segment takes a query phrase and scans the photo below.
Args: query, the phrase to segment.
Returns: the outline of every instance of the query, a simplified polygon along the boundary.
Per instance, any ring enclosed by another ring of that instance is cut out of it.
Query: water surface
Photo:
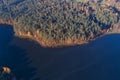
[[[25,80],[120,80],[120,35],[118,34],[107,35],[103,37],[96,39],[96,40],[84,45],[71,47],[55,48],[44,48],[35,42],[29,39],[22,39],[14,36],[14,32],[12,28],[7,25],[0,25],[0,66],[7,66],[11,68],[15,74],[18,79]]]

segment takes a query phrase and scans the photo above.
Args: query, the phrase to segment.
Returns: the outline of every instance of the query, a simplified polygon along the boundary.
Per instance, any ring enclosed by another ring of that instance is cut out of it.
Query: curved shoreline
[[[117,23],[113,25],[107,29],[105,29],[98,31],[101,33],[97,34],[92,35],[94,36],[83,37],[79,39],[77,38],[66,39],[56,40],[53,39],[52,41],[46,40],[45,41],[41,35],[40,37],[40,33],[36,31],[31,34],[29,31],[26,33],[21,32],[23,31],[17,30],[17,32],[13,26],[15,33],[15,35],[18,37],[23,38],[27,38],[31,39],[35,41],[39,44],[44,47],[58,47],[69,46],[73,46],[85,44],[97,39],[98,38],[106,35],[113,34],[120,34],[120,22]]]
[[[100,35],[92,39],[81,41],[83,40],[78,40],[78,39],[70,43],[67,43],[68,40],[62,41],[64,42],[58,42],[60,41],[56,42],[49,42],[40,40],[33,36],[21,35],[14,35],[20,38],[25,38],[30,39],[36,42],[42,46],[45,47],[54,47],[52,48],[57,47],[70,46],[72,46],[83,45],[95,40],[98,38],[102,37],[106,35],[115,34],[120,34],[118,33],[107,33]]]
[[[61,42],[59,41],[53,41],[51,42],[40,40],[33,36],[21,35],[16,35],[16,34],[14,35],[20,38],[25,38],[30,39],[36,42],[42,46],[43,47],[52,47],[50,48],[58,47],[71,46],[80,45],[88,43],[87,41],[82,41],[78,40],[77,39],[78,43],[76,41],[70,42],[72,43],[67,43],[68,40],[65,40]]]
[[[57,47],[70,46],[74,46],[79,45],[86,44],[97,39],[97,38],[102,37],[106,35],[115,34],[120,34],[120,32],[115,31],[117,32],[115,32],[111,30],[106,31],[108,32],[101,33],[101,34],[96,36],[92,38],[89,38],[89,37],[82,40],[78,39],[72,39],[74,40],[70,39],[72,40],[66,40],[52,41],[46,41],[41,38],[43,37],[39,38],[41,37],[37,37],[37,33],[36,33],[33,35],[23,34],[25,33],[19,32],[15,32],[15,34],[13,34],[17,37],[22,38],[27,38],[32,40],[36,42],[42,46],[43,47],[54,47],[52,48]],[[13,24],[1,23],[0,24],[7,25],[11,25]],[[22,34],[17,34],[20,33]],[[13,28],[14,30],[14,27]]]
[[[113,34],[120,34],[120,32],[114,32],[110,31],[112,32],[109,31],[105,33],[102,33],[102,34],[91,39],[88,39],[88,38],[85,40],[78,40],[80,39],[73,40],[69,43],[68,41],[70,40],[63,40],[62,42],[58,41],[53,41],[51,42],[45,41],[41,39],[41,40],[37,38],[39,37],[32,36],[34,35],[29,36],[26,34],[20,35],[16,34],[14,35],[20,38],[25,38],[30,39],[36,42],[42,46],[43,47],[54,47],[52,48],[57,47],[71,46],[83,45],[95,40],[98,38],[108,35]]]

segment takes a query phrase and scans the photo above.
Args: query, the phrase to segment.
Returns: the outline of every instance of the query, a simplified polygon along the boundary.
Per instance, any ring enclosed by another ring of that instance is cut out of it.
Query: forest
[[[16,35],[20,36],[29,37],[37,41],[43,46],[51,47],[58,46],[68,45],[81,44],[90,40],[94,39],[99,36],[104,34],[110,31],[110,29],[114,27],[115,24],[119,24],[120,22],[120,1],[118,0],[0,0],[0,23],[11,24],[13,25]]]

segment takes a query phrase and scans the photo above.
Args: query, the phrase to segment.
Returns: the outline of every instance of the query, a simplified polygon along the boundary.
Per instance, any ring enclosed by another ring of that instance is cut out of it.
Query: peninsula
[[[15,35],[24,38],[30,38],[38,42],[41,46],[48,47],[68,46],[74,45],[78,45],[86,43],[102,35],[110,33],[120,33],[120,1],[118,0],[0,0],[0,24],[7,24],[12,25],[14,29]]]

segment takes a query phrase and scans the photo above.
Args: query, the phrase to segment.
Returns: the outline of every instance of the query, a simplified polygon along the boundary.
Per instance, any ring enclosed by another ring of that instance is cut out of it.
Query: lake
[[[6,66],[10,67],[17,78],[17,80],[120,80],[120,34],[113,34],[104,36],[97,39],[89,43],[84,45],[68,47],[58,48],[44,48],[35,42],[29,39],[24,39],[14,36],[14,32],[12,26],[6,25],[0,25],[0,66]]]

